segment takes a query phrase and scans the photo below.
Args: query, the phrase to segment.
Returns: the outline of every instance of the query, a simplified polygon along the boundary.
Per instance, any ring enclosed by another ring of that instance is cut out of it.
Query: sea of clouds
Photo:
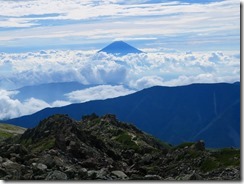
[[[233,52],[186,52],[160,52],[152,53],[130,54],[123,56],[116,56],[105,53],[96,53],[96,51],[60,50],[44,50],[46,51],[19,53],[0,53],[0,119],[7,119],[33,113],[46,107],[62,106],[72,103],[83,102],[91,100],[111,98],[125,95],[133,93],[142,89],[157,85],[166,86],[174,86],[185,85],[193,83],[209,83],[226,82],[230,83],[240,81],[240,54]],[[58,98],[50,104],[41,99],[29,98],[24,101],[14,98],[18,92],[18,88],[46,83],[62,82],[76,81],[85,84],[92,84],[97,86],[64,94],[67,100],[61,102]]]

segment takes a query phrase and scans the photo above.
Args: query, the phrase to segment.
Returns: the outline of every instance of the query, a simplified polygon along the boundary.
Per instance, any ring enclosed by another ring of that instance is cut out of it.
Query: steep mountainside
[[[218,84],[194,84],[186,86],[172,87],[154,87],[143,90],[133,94],[112,99],[94,101],[78,104],[73,104],[65,107],[55,108],[47,108],[32,115],[10,120],[6,122],[24,127],[34,127],[42,119],[48,116],[59,113],[62,114],[67,114],[76,120],[80,120],[82,115],[94,113],[101,115],[108,113],[116,114],[117,117],[123,121],[132,122],[138,127],[144,131],[148,132],[158,138],[166,141],[172,144],[178,144],[182,142],[188,142],[200,140],[206,140],[206,146],[214,148],[227,147],[240,147],[240,85],[236,84],[216,83]]]
[[[114,115],[107,115],[100,117],[94,114],[83,116],[82,121],[76,121],[70,118],[66,115],[54,115],[41,121],[39,125],[32,129],[28,129],[23,135],[14,137],[5,141],[0,142],[0,179],[7,180],[89,180],[95,179],[100,180],[201,180],[240,180],[240,150],[236,149],[227,149],[211,151],[205,150],[204,142],[200,141],[196,143],[186,143],[182,144],[177,147],[172,147],[137,129],[134,125],[123,123],[117,120]]]

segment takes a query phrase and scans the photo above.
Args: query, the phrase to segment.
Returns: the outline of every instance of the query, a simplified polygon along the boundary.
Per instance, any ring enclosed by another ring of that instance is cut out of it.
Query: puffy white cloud
[[[50,105],[44,102],[44,101],[32,98],[31,98],[24,102],[20,102],[18,99],[14,99],[14,95],[18,92],[14,91],[12,91],[0,90],[0,119],[5,119],[14,118],[23,115],[30,114],[49,106]]]
[[[161,77],[155,76],[147,76],[143,77],[139,79],[138,79],[135,81],[131,81],[130,85],[137,89],[141,89],[150,87],[155,86],[162,86],[164,85],[164,81]]]
[[[223,82],[232,83],[236,81],[240,81],[240,77],[237,75],[231,75],[223,76],[219,76],[213,73],[202,73],[204,74],[194,75],[182,75],[177,78],[173,79],[169,81],[164,82],[164,85],[167,86],[179,86],[186,85],[194,83],[218,83]]]
[[[46,102],[40,99],[30,98],[24,101],[21,101],[15,98],[15,95],[19,92],[17,91],[9,91],[0,89],[0,120],[9,119],[17,117],[34,113],[42,109],[49,107],[56,107],[68,105],[72,102],[64,101],[60,101],[58,100],[49,104]]]
[[[217,53],[211,53],[213,54],[209,57],[209,61],[213,62],[217,62],[221,61],[223,56],[224,56],[223,53],[219,52],[215,52]]]
[[[55,107],[59,107],[69,105],[71,104],[71,102],[59,100],[55,100],[57,101],[52,102],[51,106]]]
[[[99,85],[99,86],[88,88],[87,89],[74,91],[65,95],[66,96],[67,96],[70,101],[75,102],[84,102],[94,100],[99,100],[117,97],[126,95],[136,92],[133,90],[127,89],[121,85],[111,86],[113,85]]]
[[[21,103],[20,107],[22,107],[22,109],[20,111],[21,114],[20,115],[30,114],[34,112],[38,111],[47,107],[52,107],[49,104],[42,100],[37,99],[33,98],[29,98],[31,99],[28,99],[22,103]]]
[[[10,99],[12,94],[8,93],[10,92],[4,90],[0,90],[0,110],[1,108],[0,115],[0,119],[5,119],[17,116],[20,114],[20,109],[18,107],[22,104],[17,100]]]

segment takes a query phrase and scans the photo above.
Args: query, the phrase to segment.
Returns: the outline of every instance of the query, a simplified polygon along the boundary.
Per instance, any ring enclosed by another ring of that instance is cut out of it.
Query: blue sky
[[[209,51],[218,50],[238,51],[240,43],[240,2],[235,0],[197,0],[181,0],[177,1],[161,0],[133,0],[129,1],[123,0],[87,0],[83,1],[79,0],[68,1],[64,0],[54,0],[50,1],[44,0],[33,1],[23,0],[0,0],[1,7],[0,18],[0,52],[17,52],[36,51],[42,49],[81,49],[85,50],[96,49],[98,50],[115,40],[123,40],[143,50],[149,48],[160,49],[165,48],[186,51]]]

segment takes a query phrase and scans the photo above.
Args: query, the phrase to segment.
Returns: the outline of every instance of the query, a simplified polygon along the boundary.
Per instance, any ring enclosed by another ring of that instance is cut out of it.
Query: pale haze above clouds
[[[215,48],[228,50],[239,49],[240,37],[240,1],[234,0],[179,0],[175,1],[163,0],[140,0],[136,1],[120,0],[75,0],[71,1],[61,0],[54,0],[50,1],[44,0],[33,1],[25,0],[0,0],[1,7],[0,16],[0,46],[4,51],[13,52],[17,52],[23,50],[54,48],[77,48],[88,49],[92,48],[97,49],[117,39],[122,40],[129,40],[141,48],[160,48],[165,47],[186,50],[211,50]]]

